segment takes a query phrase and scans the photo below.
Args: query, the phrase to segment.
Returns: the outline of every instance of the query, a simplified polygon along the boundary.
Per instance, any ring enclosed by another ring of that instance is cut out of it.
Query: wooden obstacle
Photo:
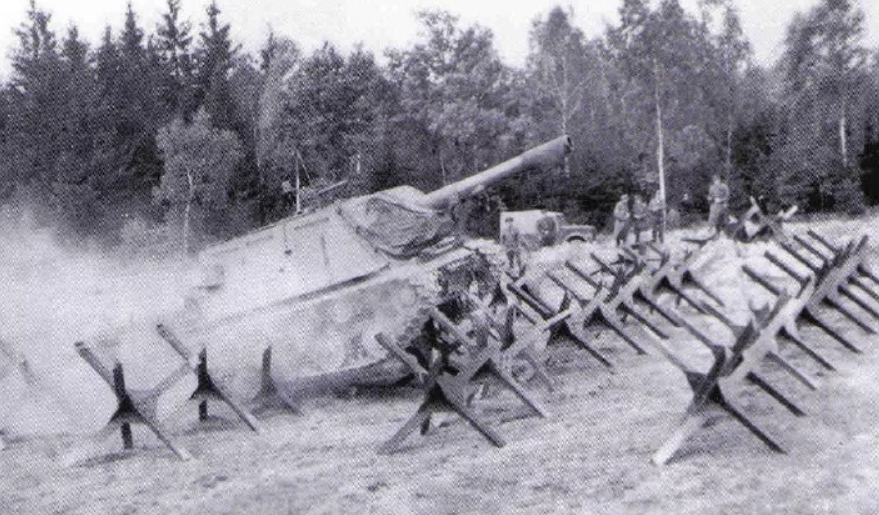
[[[133,424],[144,425],[181,460],[188,460],[192,457],[187,450],[176,444],[156,417],[158,398],[186,375],[189,371],[187,366],[180,367],[155,387],[148,390],[132,390],[126,387],[123,365],[117,361],[110,371],[84,342],[75,343],[77,354],[112,388],[117,401],[117,408],[106,426],[95,439],[99,441],[105,440],[118,429],[120,429],[124,450],[133,449],[134,442],[132,428]],[[83,457],[78,449],[63,459],[67,464],[72,465]]]
[[[224,403],[254,432],[260,432],[260,424],[253,415],[235,400],[219,385],[213,380],[208,369],[206,348],[202,348],[197,357],[197,360],[193,366],[193,356],[189,350],[174,334],[168,327],[160,324],[156,327],[158,333],[164,341],[168,343],[178,354],[192,366],[197,378],[197,385],[189,400],[198,401],[199,421],[204,422],[208,420],[208,401],[215,401]]]

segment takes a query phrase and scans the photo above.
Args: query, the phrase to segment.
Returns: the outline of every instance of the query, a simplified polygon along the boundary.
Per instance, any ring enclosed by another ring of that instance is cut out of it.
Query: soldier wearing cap
[[[508,261],[508,265],[511,270],[516,270],[522,266],[521,260],[520,237],[519,230],[515,227],[513,217],[505,217],[504,226],[501,233],[501,245],[505,248]]]
[[[618,246],[622,243],[625,243],[627,238],[630,224],[629,196],[627,194],[623,194],[618,202],[615,206],[613,214],[614,216],[614,237],[616,245]]]
[[[632,227],[634,228],[636,244],[640,243],[640,239],[642,232],[649,228],[648,211],[648,207],[640,194],[635,194],[633,200],[631,213],[632,217]]]
[[[664,237],[663,216],[665,208],[665,204],[659,189],[657,189],[648,204],[648,209],[650,213],[650,217],[652,232],[652,240],[660,243],[664,242]]]
[[[708,225],[718,234],[726,224],[727,220],[728,205],[730,194],[729,188],[722,180],[720,174],[714,174],[713,178],[713,182],[709,189],[708,201],[710,205]]]

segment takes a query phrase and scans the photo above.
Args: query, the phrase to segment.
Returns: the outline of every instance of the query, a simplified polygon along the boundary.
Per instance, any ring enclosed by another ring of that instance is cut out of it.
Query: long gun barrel
[[[456,197],[463,199],[472,195],[481,187],[486,187],[494,184],[509,176],[530,168],[548,166],[559,163],[572,149],[572,144],[569,136],[563,136],[527,151],[520,155],[474,175],[466,178],[425,195],[420,203],[427,207],[434,209],[445,209],[451,200]]]

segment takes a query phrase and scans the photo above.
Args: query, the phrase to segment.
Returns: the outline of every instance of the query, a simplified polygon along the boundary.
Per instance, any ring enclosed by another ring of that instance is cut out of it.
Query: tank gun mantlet
[[[424,197],[423,193],[410,186],[402,186],[393,189],[350,200],[343,204],[338,211],[342,218],[364,239],[373,247],[394,258],[401,259],[408,259],[416,256],[449,236],[453,225],[447,213],[423,206],[418,200]]]
[[[426,201],[427,195],[423,192],[411,186],[404,185],[396,187],[374,194],[373,196],[381,197],[406,206],[413,210],[419,210],[428,213],[438,212],[436,209],[426,206]]]

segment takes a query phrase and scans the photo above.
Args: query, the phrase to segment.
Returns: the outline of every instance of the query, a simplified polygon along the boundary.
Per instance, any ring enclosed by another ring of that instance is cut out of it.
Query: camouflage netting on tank
[[[396,257],[408,257],[416,254],[446,236],[441,217],[431,210],[420,209],[400,203],[384,197],[373,196],[348,205],[344,209],[345,215],[370,242],[374,246]]]

